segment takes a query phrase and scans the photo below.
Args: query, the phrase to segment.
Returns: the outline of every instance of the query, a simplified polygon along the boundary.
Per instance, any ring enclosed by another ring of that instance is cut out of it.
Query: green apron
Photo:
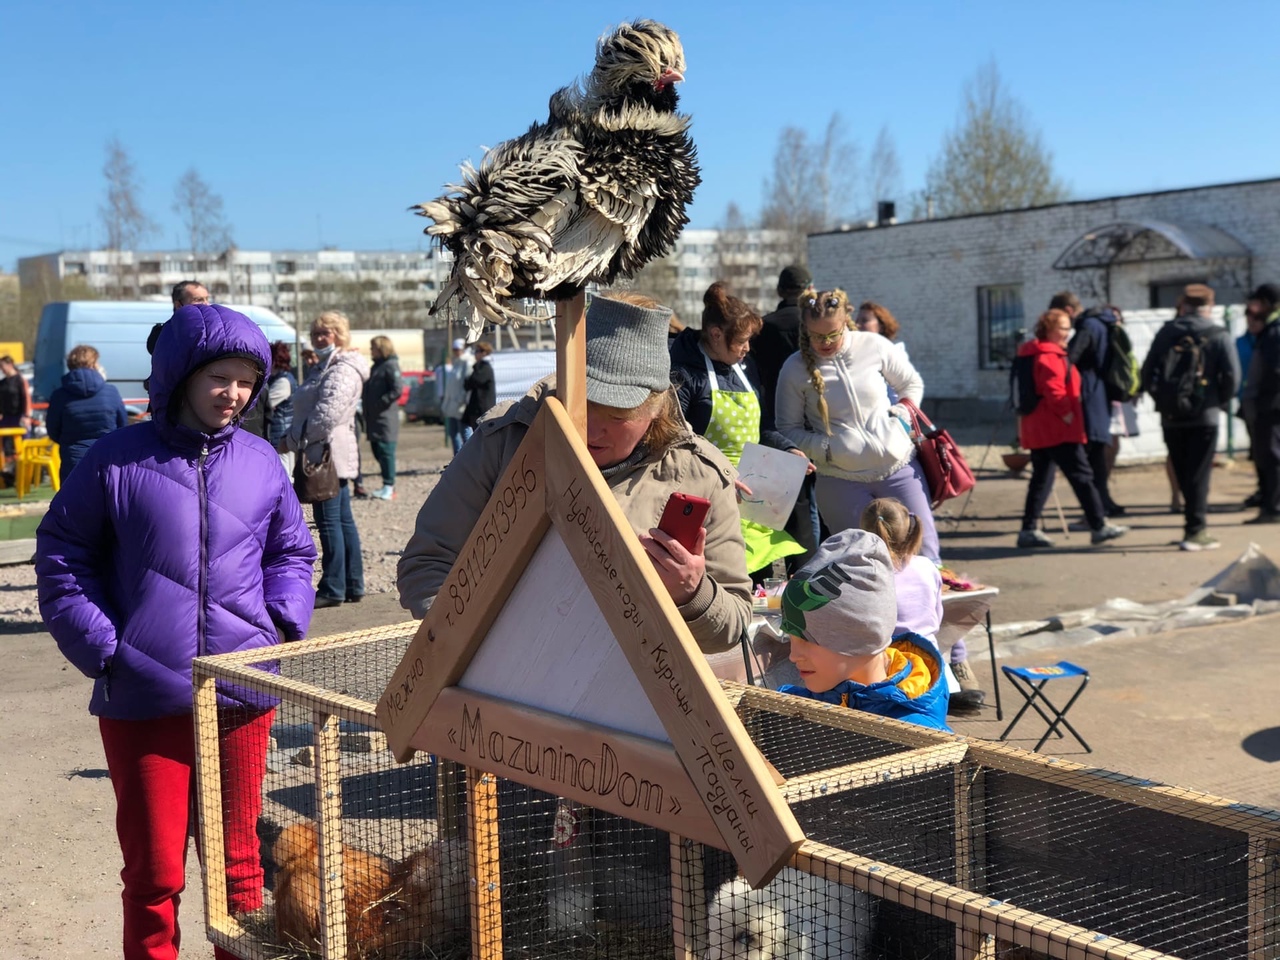
[[[704,437],[712,443],[737,467],[746,442],[759,442],[761,413],[759,401],[740,363],[733,366],[733,371],[746,390],[741,392],[720,390],[712,361],[700,347],[706,365],[712,397],[712,412]],[[805,549],[788,534],[742,518],[741,525],[746,548],[747,571],[754,572],[769,566],[774,560],[803,553]]]

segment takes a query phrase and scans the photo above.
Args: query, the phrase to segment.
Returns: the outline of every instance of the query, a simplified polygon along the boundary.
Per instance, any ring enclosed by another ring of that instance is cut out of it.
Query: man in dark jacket
[[[1227,330],[1210,319],[1214,298],[1213,289],[1201,283],[1186,286],[1175,317],[1159,330],[1143,364],[1141,379],[1144,390],[1152,395],[1160,412],[1164,439],[1184,504],[1184,538],[1179,545],[1182,550],[1195,551],[1217,548],[1220,544],[1206,530],[1207,501],[1220,417],[1235,394],[1240,376],[1236,351]],[[1169,396],[1179,367],[1193,371],[1189,378],[1178,377],[1176,382],[1195,383],[1191,397],[1182,391],[1186,409],[1175,409]],[[1197,351],[1201,370],[1191,367]]]
[[[1078,298],[1069,291],[1055,295],[1050,304],[1050,309],[1063,309],[1071,315],[1075,332],[1068,346],[1068,360],[1079,371],[1081,379],[1081,400],[1086,437],[1085,449],[1107,517],[1123,516],[1127,512],[1112,499],[1108,483],[1109,474],[1107,452],[1112,443],[1110,408],[1102,376],[1109,349],[1109,324],[1115,324],[1115,315],[1106,307],[1083,311]]]
[[[762,330],[751,343],[751,355],[755,361],[761,387],[761,436],[775,429],[775,399],[779,374],[786,359],[799,349],[801,315],[797,301],[801,293],[812,284],[812,275],[804,265],[794,264],[781,270],[777,285],[780,301],[775,311],[763,317]],[[806,551],[802,554],[787,558],[788,573],[794,573],[813,555],[822,539],[814,489],[814,474],[806,478],[785,529]]]
[[[1250,295],[1247,306],[1252,316],[1262,319],[1263,325],[1253,349],[1242,398],[1243,414],[1251,426],[1252,454],[1259,479],[1260,511],[1256,517],[1246,522],[1253,524],[1280,524],[1280,289],[1272,284],[1263,284]]]

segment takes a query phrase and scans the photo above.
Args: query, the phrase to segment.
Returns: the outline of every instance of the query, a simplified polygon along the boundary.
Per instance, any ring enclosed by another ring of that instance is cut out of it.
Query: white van
[[[171,304],[164,302],[131,302],[80,301],[48,303],[43,309],[38,327],[34,357],[33,393],[38,400],[48,400],[66,370],[66,355],[77,345],[90,345],[99,351],[101,365],[126,402],[139,401],[145,405],[147,396],[141,383],[150,376],[151,359],[146,350],[146,342],[153,325],[169,320],[173,313]],[[272,311],[263,307],[228,304],[230,308],[246,315],[262,328],[270,343],[280,339],[292,345],[296,338],[295,329]]]
[[[494,371],[496,403],[521,399],[539,380],[556,372],[556,353],[554,349],[541,350],[531,349],[513,349],[496,351],[488,356],[488,360]]]

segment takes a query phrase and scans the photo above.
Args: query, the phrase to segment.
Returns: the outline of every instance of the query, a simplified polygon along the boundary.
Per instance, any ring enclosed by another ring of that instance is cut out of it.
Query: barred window
[[[1021,284],[985,286],[977,288],[980,346],[979,356],[980,369],[1004,369],[1011,365],[1018,345],[1025,331],[1025,324]]]

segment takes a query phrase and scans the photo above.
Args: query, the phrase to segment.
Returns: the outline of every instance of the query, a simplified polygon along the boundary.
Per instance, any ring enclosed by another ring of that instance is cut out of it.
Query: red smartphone
[[[658,524],[658,528],[674,538],[691,552],[694,550],[699,530],[703,525],[709,511],[710,501],[702,497],[676,492],[670,495]]]

